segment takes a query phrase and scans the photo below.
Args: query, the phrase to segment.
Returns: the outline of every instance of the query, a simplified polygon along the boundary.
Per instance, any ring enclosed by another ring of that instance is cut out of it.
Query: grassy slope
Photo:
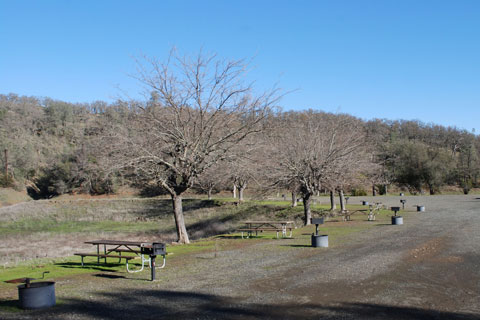
[[[20,192],[10,188],[0,188],[0,207],[2,207],[11,205],[31,200],[31,198],[24,192]]]
[[[52,201],[40,203],[42,207],[32,214],[22,212],[3,222],[0,228],[0,236],[6,238],[10,235],[29,234],[40,232],[49,232],[53,238],[56,234],[93,232],[97,230],[110,231],[116,235],[123,231],[125,238],[130,233],[141,231],[147,234],[158,233],[160,221],[165,223],[160,229],[172,231],[174,227],[169,211],[169,201],[159,199],[135,201],[131,200],[117,201],[84,201],[66,202]],[[253,239],[239,239],[239,233],[232,233],[240,224],[241,220],[252,218],[282,219],[287,218],[296,221],[297,226],[302,226],[303,207],[289,208],[289,202],[275,201],[251,201],[237,207],[228,201],[186,200],[185,207],[189,230],[191,234],[207,235],[208,237],[188,245],[168,246],[168,253],[175,253],[168,259],[179,259],[183,255],[226,248],[240,241],[259,241],[275,238],[275,233],[268,233]],[[33,259],[19,264],[15,267],[0,269],[0,281],[24,276],[35,277],[45,270],[51,271],[51,278],[98,271],[98,266],[94,265],[86,268],[80,268],[78,256],[53,259]],[[375,222],[367,222],[365,214],[355,214],[352,222],[341,222],[339,218],[333,219],[321,227],[321,232],[329,234],[330,242],[340,241],[347,235],[370,228],[374,225],[387,221],[390,211],[382,211]],[[304,240],[307,246],[311,235],[314,231],[314,225],[294,230],[293,237]],[[123,265],[111,265],[101,268],[113,271],[125,270]],[[313,210],[318,212],[324,210],[326,206],[314,205]],[[348,208],[353,211],[362,207],[357,205],[352,205]],[[205,229],[214,234],[208,234]],[[85,261],[95,261],[91,258]]]

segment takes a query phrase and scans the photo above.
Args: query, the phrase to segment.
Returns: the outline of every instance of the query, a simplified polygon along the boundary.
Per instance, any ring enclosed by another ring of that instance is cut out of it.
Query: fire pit
[[[312,247],[328,247],[328,235],[319,235],[318,232],[318,225],[324,223],[324,219],[323,217],[321,218],[312,218],[311,221],[312,224],[315,224],[316,228],[315,234],[312,234],[311,239]]]
[[[55,282],[51,281],[31,282],[33,280],[38,280],[35,278],[20,278],[6,281],[4,282],[11,283],[24,283],[18,286],[18,290],[20,306],[23,309],[37,309],[51,307],[56,304],[55,291]],[[49,271],[45,271],[40,279],[44,279],[45,274],[50,272]]]
[[[403,223],[403,217],[401,216],[397,216],[397,212],[400,211],[400,207],[391,207],[391,210],[394,211],[394,216],[391,217],[392,223],[392,225],[402,225]]]

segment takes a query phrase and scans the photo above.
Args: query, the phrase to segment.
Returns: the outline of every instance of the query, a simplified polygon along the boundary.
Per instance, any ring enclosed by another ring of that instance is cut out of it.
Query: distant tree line
[[[67,193],[85,193],[94,194],[115,193],[120,185],[133,185],[150,195],[163,193],[171,195],[179,242],[189,242],[183,216],[182,195],[192,189],[209,195],[228,189],[242,202],[247,187],[259,194],[275,191],[291,194],[292,206],[300,197],[304,202],[305,224],[310,224],[312,197],[321,192],[330,193],[332,209],[335,209],[334,195],[339,196],[341,209],[345,211],[345,194],[363,195],[368,189],[371,194],[386,194],[391,186],[395,185],[414,194],[425,192],[436,195],[444,185],[461,187],[465,194],[479,184],[480,161],[480,137],[463,130],[415,121],[394,121],[379,119],[365,121],[346,114],[333,114],[315,110],[282,112],[277,105],[282,92],[275,89],[256,94],[251,84],[242,81],[245,70],[245,61],[219,60],[216,56],[200,55],[193,58],[182,56],[173,51],[167,63],[148,58],[139,62],[138,79],[151,95],[146,101],[123,101],[74,104],[47,98],[26,97],[13,94],[0,95],[0,133],[1,163],[0,186],[26,188],[33,198],[47,198]]]
[[[428,192],[435,195],[443,185],[459,186],[467,193],[479,184],[480,162],[480,137],[463,130],[415,121],[396,121],[376,119],[369,121],[363,121],[344,114],[332,114],[310,110],[271,113],[268,119],[268,131],[257,135],[244,145],[234,146],[242,155],[231,155],[215,168],[209,167],[205,174],[197,176],[192,186],[209,194],[225,190],[243,191],[250,182],[256,189],[273,182],[280,189],[298,193],[301,187],[309,189],[307,181],[294,181],[301,167],[292,165],[295,160],[307,166],[308,160],[320,161],[319,155],[302,153],[322,152],[321,145],[329,134],[351,134],[360,141],[344,142],[349,146],[355,147],[350,156],[356,155],[357,159],[345,160],[342,172],[353,171],[348,179],[332,178],[340,184],[344,184],[348,191],[369,187],[371,193],[386,193],[390,185],[395,184],[414,193]],[[113,136],[107,136],[106,130],[113,130],[120,137],[120,126],[128,127],[132,125],[131,119],[137,116],[131,102],[118,101],[114,103],[97,102],[86,104],[76,104],[44,98],[0,94],[0,182],[3,187],[17,185],[30,187],[33,195],[43,198],[71,192],[97,194],[114,193],[119,184],[134,184],[139,185],[139,181],[131,180],[133,174],[113,174],[114,163],[100,163],[101,148],[111,147]],[[5,176],[5,155],[4,150],[8,150],[8,177]],[[257,159],[262,152],[266,153],[264,161],[252,161],[255,152]],[[332,128],[331,119],[338,121],[338,128]],[[292,172],[279,173],[284,165]],[[279,163],[273,163],[273,156],[279,157]],[[309,163],[308,168],[313,169],[313,164]],[[262,172],[269,175],[261,178]],[[150,189],[145,184],[145,193]]]

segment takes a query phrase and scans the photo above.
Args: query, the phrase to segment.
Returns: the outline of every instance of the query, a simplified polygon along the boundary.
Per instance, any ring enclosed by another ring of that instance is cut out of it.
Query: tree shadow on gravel
[[[105,274],[95,274],[94,276],[99,278],[110,279],[126,279],[126,277],[121,275]]]
[[[395,320],[406,319],[418,320],[423,319],[480,319],[478,315],[439,311],[417,308],[361,303],[342,303],[333,305],[311,304],[283,304],[275,305],[271,304],[243,303],[235,299],[216,295],[193,292],[181,292],[161,290],[140,289],[142,290],[128,290],[121,292],[105,292],[94,295],[87,293],[91,300],[62,298],[62,304],[49,309],[23,312],[22,316],[31,316],[40,319],[86,318],[91,319],[99,318],[104,319],[209,319],[324,319],[391,319]],[[8,315],[3,312],[3,316]]]
[[[116,270],[110,269],[108,268],[113,268],[121,265],[123,264],[115,264],[111,263],[98,265],[96,262],[85,262],[83,267],[79,261],[79,263],[73,262],[62,262],[60,263],[56,263],[53,265],[58,266],[63,268],[76,269],[88,269],[97,271],[108,272],[117,272]]]
[[[312,248],[312,247],[311,243],[310,245],[300,244],[293,244],[289,245],[280,245],[283,246],[289,247],[304,248]]]

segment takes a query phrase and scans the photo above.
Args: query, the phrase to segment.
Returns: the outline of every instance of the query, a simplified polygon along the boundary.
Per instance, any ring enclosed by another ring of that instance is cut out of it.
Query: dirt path
[[[229,250],[193,255],[186,260],[174,261],[159,273],[159,281],[152,283],[141,280],[145,274],[127,278],[119,278],[101,274],[56,281],[59,303],[54,309],[10,314],[0,314],[0,318],[81,319],[87,318],[110,319],[137,318],[194,319],[320,319],[480,319],[480,200],[473,196],[443,196],[439,197],[407,197],[407,205],[421,204],[426,206],[427,212],[409,215],[403,226],[379,225],[331,245],[328,249],[310,248],[306,242],[298,239],[254,242],[238,241],[239,245]],[[399,197],[380,198],[387,206],[398,205]]]

